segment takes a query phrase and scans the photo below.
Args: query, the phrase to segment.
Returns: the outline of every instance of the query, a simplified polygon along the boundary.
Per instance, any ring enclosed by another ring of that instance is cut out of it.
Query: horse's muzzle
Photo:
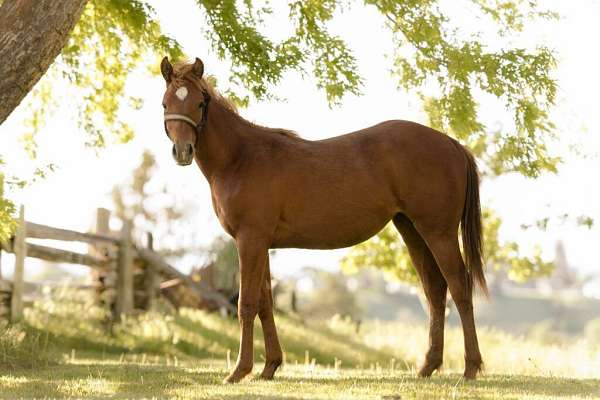
[[[194,156],[194,146],[189,143],[179,144],[181,143],[176,143],[173,145],[172,154],[174,159],[178,165],[182,166],[186,166],[191,164],[193,160]]]

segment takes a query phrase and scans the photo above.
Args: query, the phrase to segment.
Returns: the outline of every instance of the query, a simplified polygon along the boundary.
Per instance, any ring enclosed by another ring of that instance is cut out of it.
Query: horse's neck
[[[241,154],[248,137],[249,132],[245,129],[243,120],[236,114],[215,100],[212,100],[207,107],[208,112],[206,124],[202,129],[199,145],[196,154],[196,159],[200,168],[210,183],[213,181],[214,177],[237,161]]]

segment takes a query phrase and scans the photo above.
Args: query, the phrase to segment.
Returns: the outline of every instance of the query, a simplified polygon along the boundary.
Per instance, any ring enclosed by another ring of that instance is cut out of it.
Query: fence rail
[[[116,238],[98,234],[87,233],[83,233],[71,230],[56,228],[30,222],[26,222],[27,236],[31,238],[44,239],[48,239],[64,241],[77,241],[92,244],[96,244],[99,242],[104,242],[117,245],[120,241]]]
[[[26,243],[26,250],[27,257],[40,259],[51,262],[55,262],[75,264],[87,266],[93,268],[113,267],[115,264],[115,259],[107,258],[101,258],[90,255],[39,245],[36,244]],[[10,253],[15,253],[10,243],[5,243],[0,245],[2,249]]]
[[[8,243],[0,243],[0,255],[2,250],[15,254],[15,267],[12,283],[0,279],[0,317],[10,314],[10,321],[15,322],[22,318],[25,259],[31,257],[51,262],[76,264],[87,266],[100,273],[108,271],[116,274],[116,283],[111,287],[105,285],[106,289],[116,292],[113,310],[113,320],[118,321],[122,315],[133,314],[136,297],[144,297],[147,309],[153,307],[163,279],[167,281],[177,279],[202,298],[209,300],[230,311],[235,311],[235,307],[230,303],[226,297],[203,282],[196,282],[170,265],[158,254],[154,252],[152,235],[148,233],[146,247],[136,247],[132,240],[132,225],[130,221],[123,221],[123,228],[117,237],[111,236],[108,229],[109,211],[104,209],[98,209],[97,216],[96,233],[85,233],[33,223],[25,221],[25,208],[21,205],[16,234]],[[90,253],[84,254],[26,242],[26,238],[45,239],[69,242],[82,242],[90,245]],[[143,274],[140,285],[135,287],[138,274]]]
[[[235,307],[220,293],[210,288],[205,282],[199,281],[195,281],[190,277],[182,273],[163,260],[159,255],[152,251],[147,249],[142,248],[137,250],[140,258],[147,262],[151,267],[156,269],[161,274],[171,279],[178,279],[186,285],[202,298],[214,301],[221,307],[226,308],[227,310],[235,312]]]

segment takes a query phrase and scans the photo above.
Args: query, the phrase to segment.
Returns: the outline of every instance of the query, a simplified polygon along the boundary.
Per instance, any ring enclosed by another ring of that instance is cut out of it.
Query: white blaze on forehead
[[[187,96],[188,94],[188,90],[184,85],[176,90],[175,94],[179,100],[183,101]]]

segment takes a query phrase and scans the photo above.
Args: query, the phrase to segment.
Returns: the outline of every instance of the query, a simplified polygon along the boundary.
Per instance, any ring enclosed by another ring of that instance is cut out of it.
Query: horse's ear
[[[166,56],[162,59],[161,63],[161,67],[160,65],[162,75],[165,80],[167,84],[171,82],[173,72],[173,68],[167,57]]]
[[[198,78],[202,78],[204,71],[204,65],[202,61],[198,58],[196,58],[194,64],[192,68],[192,73],[198,77]]]

